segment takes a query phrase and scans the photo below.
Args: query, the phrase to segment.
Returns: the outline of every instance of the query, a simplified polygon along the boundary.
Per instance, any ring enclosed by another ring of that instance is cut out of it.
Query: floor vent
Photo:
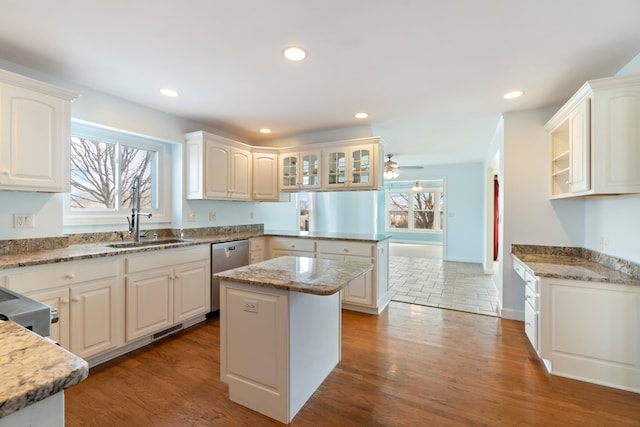
[[[153,340],[155,340],[162,337],[182,329],[182,324],[178,324],[165,330],[159,332],[153,335]]]

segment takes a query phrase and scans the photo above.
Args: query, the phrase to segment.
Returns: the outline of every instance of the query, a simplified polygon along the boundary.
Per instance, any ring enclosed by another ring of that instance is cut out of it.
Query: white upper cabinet
[[[78,96],[74,93],[31,79],[15,74],[0,70],[0,189],[27,191],[56,192],[68,192],[70,185],[70,101]]]
[[[588,81],[549,121],[545,127],[551,134],[551,197],[556,198],[606,194],[640,193],[640,73],[627,76]]]
[[[265,151],[261,149],[253,152],[253,192],[252,199],[264,201],[279,201],[278,178],[278,155],[277,151]]]
[[[251,199],[252,154],[248,146],[225,138],[199,131],[185,135],[186,139],[186,199],[210,199],[247,200]]]
[[[329,147],[324,149],[325,157],[324,189],[370,189],[379,188],[382,184],[381,164],[380,160],[382,157],[379,153],[379,144],[373,142],[365,144],[336,146]]]
[[[300,147],[283,149],[280,153],[280,191],[341,190],[377,189],[382,188],[382,147],[377,137],[366,138],[325,143],[313,144],[315,150],[304,150]]]
[[[282,152],[280,155],[280,190],[288,190],[301,191],[321,188],[321,174],[322,150],[312,150],[314,151],[290,152]]]

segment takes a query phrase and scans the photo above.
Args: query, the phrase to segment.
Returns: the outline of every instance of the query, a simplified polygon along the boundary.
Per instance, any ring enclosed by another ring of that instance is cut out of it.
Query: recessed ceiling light
[[[525,91],[521,90],[514,90],[516,91],[511,91],[507,93],[503,96],[505,100],[506,99],[512,99],[517,98],[523,95]]]
[[[283,51],[283,55],[288,59],[292,61],[299,61],[305,59],[307,54],[306,52],[303,48],[297,47],[288,47]]]
[[[162,88],[161,90],[160,88],[160,93],[168,97],[175,97],[179,96],[179,92],[176,91],[176,90],[168,88]]]
[[[271,129],[266,128],[262,128],[261,130],[260,128],[260,133],[266,134],[270,134],[271,133]]]
[[[369,117],[368,113],[364,112],[360,112],[355,114],[354,113],[354,117],[360,119],[364,119],[368,117]]]

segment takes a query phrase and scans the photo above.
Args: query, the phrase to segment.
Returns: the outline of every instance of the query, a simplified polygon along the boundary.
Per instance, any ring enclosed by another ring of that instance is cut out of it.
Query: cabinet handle
[[[65,275],[64,278],[70,280],[70,279],[74,279],[75,278],[75,274],[73,273],[69,273]]]
[[[531,298],[531,296],[530,295],[526,295],[525,298],[525,300],[530,300]]]
[[[349,251],[346,247],[345,249],[344,247],[343,252],[349,252]]]
[[[76,302],[74,303],[80,302],[80,298],[78,297],[72,297],[72,302]]]
[[[68,304],[69,304],[69,299],[65,298],[62,298],[60,301],[60,303],[65,305]]]
[[[2,169],[2,174],[6,176],[8,176],[10,173],[10,171],[5,169],[3,171]]]
[[[289,246],[292,248],[295,248],[295,245],[293,244]]]

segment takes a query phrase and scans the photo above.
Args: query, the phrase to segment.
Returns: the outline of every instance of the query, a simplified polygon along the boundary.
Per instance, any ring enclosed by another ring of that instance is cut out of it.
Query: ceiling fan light
[[[422,191],[423,188],[421,186],[419,181],[415,181],[415,183],[413,187],[412,186],[412,191]]]
[[[390,169],[388,169],[384,171],[384,178],[388,180],[394,179],[398,177],[398,173],[394,170]]]

